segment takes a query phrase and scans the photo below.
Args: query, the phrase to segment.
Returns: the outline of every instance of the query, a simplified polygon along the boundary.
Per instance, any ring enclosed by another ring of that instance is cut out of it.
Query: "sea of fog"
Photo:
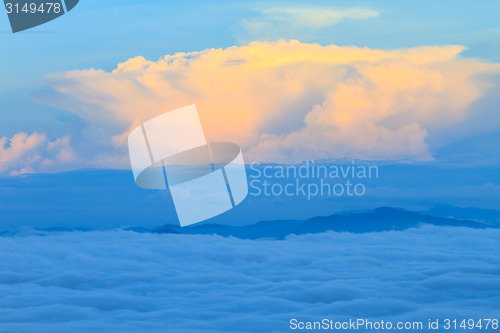
[[[417,229],[376,233],[358,234],[328,232],[314,235],[290,236],[283,240],[246,240],[203,235],[143,234],[119,230],[107,231],[47,233],[28,230],[18,234],[0,236],[0,332],[290,332],[290,320],[309,321],[328,319],[342,321],[352,318],[392,321],[426,321],[431,318],[498,318],[500,314],[500,230],[486,230],[424,226]]]

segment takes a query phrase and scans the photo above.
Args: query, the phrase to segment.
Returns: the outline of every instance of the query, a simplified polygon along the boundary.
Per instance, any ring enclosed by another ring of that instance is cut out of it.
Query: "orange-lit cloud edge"
[[[462,46],[431,46],[392,50],[384,50],[346,46],[310,44],[292,41],[254,42],[247,45],[167,55],[154,62],[138,56],[121,63],[111,72],[93,69],[72,71],[51,75],[44,81],[45,91],[34,94],[35,101],[74,113],[84,120],[87,127],[83,133],[95,147],[94,155],[83,158],[78,151],[71,151],[70,137],[60,144],[64,158],[41,158],[39,162],[28,163],[24,152],[9,155],[4,145],[4,155],[13,157],[4,162],[4,170],[17,170],[22,166],[31,170],[50,169],[54,164],[106,167],[127,167],[126,136],[137,124],[169,110],[196,103],[208,141],[232,141],[243,147],[246,161],[293,163],[314,159],[428,160],[433,158],[426,141],[429,131],[446,130],[465,121],[476,112],[471,106],[491,88],[487,75],[500,72],[500,65],[461,57]],[[37,148],[35,144],[27,145],[31,151],[48,150],[46,141]]]

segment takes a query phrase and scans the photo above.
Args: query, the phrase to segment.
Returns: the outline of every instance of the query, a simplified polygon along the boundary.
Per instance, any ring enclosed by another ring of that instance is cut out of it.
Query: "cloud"
[[[70,147],[70,137],[68,136],[56,139],[55,141],[49,141],[45,134],[35,133],[29,134],[21,132],[16,134],[10,139],[6,137],[0,138],[0,174],[7,172],[13,176],[30,173],[51,167],[59,162],[66,162],[72,160],[74,157],[72,149]]]
[[[301,43],[293,41],[254,42],[244,46],[167,55],[154,62],[138,56],[121,63],[111,72],[95,69],[72,71],[50,76],[45,81],[46,90],[34,95],[35,100],[76,114],[88,124],[83,133],[86,149],[92,153],[86,157],[87,163],[107,167],[128,167],[126,143],[127,133],[137,124],[172,109],[196,103],[209,141],[232,141],[243,147],[247,161],[292,162],[323,158],[344,158],[406,160],[432,160],[428,139],[430,135],[447,131],[475,116],[478,111],[470,107],[491,88],[485,83],[490,73],[498,73],[500,66],[460,57],[462,46],[421,47],[388,51],[375,49]]]
[[[478,230],[463,228],[442,228],[427,226],[406,231],[367,234],[329,233],[314,235],[292,236],[283,241],[262,240],[252,241],[214,236],[156,235],[121,231],[24,234],[20,236],[0,237],[0,326],[7,331],[38,332],[86,332],[97,329],[102,332],[281,332],[289,330],[289,321],[293,318],[303,321],[327,318],[340,321],[356,318],[390,321],[425,321],[429,318],[489,318],[498,314],[500,299],[498,241],[500,230]]]
[[[336,9],[316,7],[271,7],[260,9],[260,15],[254,18],[241,20],[241,24],[247,37],[253,40],[272,40],[292,38],[296,38],[302,33],[309,31],[314,31],[334,25],[344,20],[357,20],[377,17],[381,14],[375,10],[362,8],[340,9]]]

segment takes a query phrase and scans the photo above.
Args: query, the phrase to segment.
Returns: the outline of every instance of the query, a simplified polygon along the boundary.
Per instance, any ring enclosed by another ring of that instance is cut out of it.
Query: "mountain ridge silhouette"
[[[329,231],[357,233],[381,232],[394,230],[399,231],[418,227],[424,224],[438,226],[477,228],[475,229],[497,228],[498,226],[471,220],[434,216],[424,214],[391,207],[381,207],[370,211],[341,214],[336,213],[328,216],[319,216],[304,220],[284,220],[262,221],[255,224],[240,226],[236,226],[217,224],[200,224],[182,228],[176,225],[168,224],[154,228],[132,227],[127,228],[123,230],[145,233],[166,234],[215,235],[245,239],[260,239],[264,238],[283,239],[289,235],[317,234]]]

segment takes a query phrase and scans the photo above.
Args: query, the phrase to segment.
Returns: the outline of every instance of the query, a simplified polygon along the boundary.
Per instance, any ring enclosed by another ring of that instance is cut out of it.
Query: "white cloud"
[[[442,228],[427,226],[417,229],[369,234],[329,233],[313,235],[292,236],[283,241],[262,240],[254,241],[209,236],[165,235],[142,234],[120,231],[48,234],[0,237],[0,325],[5,331],[26,332],[87,332],[93,330],[104,332],[286,332],[291,318],[302,320],[364,318],[389,321],[422,320],[429,318],[487,318],[497,315],[500,302],[498,239],[500,230],[478,230],[463,228]]]
[[[61,162],[67,162],[74,159],[74,155],[70,145],[70,137],[68,136],[56,139],[55,141],[49,141],[45,134],[35,133],[29,134],[21,132],[16,134],[11,138],[4,137],[0,139],[0,174],[8,172],[10,175],[15,176],[43,170]]]
[[[312,30],[314,31],[334,25],[344,20],[357,20],[377,17],[381,14],[375,10],[362,8],[338,9],[315,7],[268,7],[260,10],[260,15],[254,18],[242,20],[241,25],[245,31],[246,37],[252,40],[260,40],[264,39],[269,40],[296,38],[302,33]]]

